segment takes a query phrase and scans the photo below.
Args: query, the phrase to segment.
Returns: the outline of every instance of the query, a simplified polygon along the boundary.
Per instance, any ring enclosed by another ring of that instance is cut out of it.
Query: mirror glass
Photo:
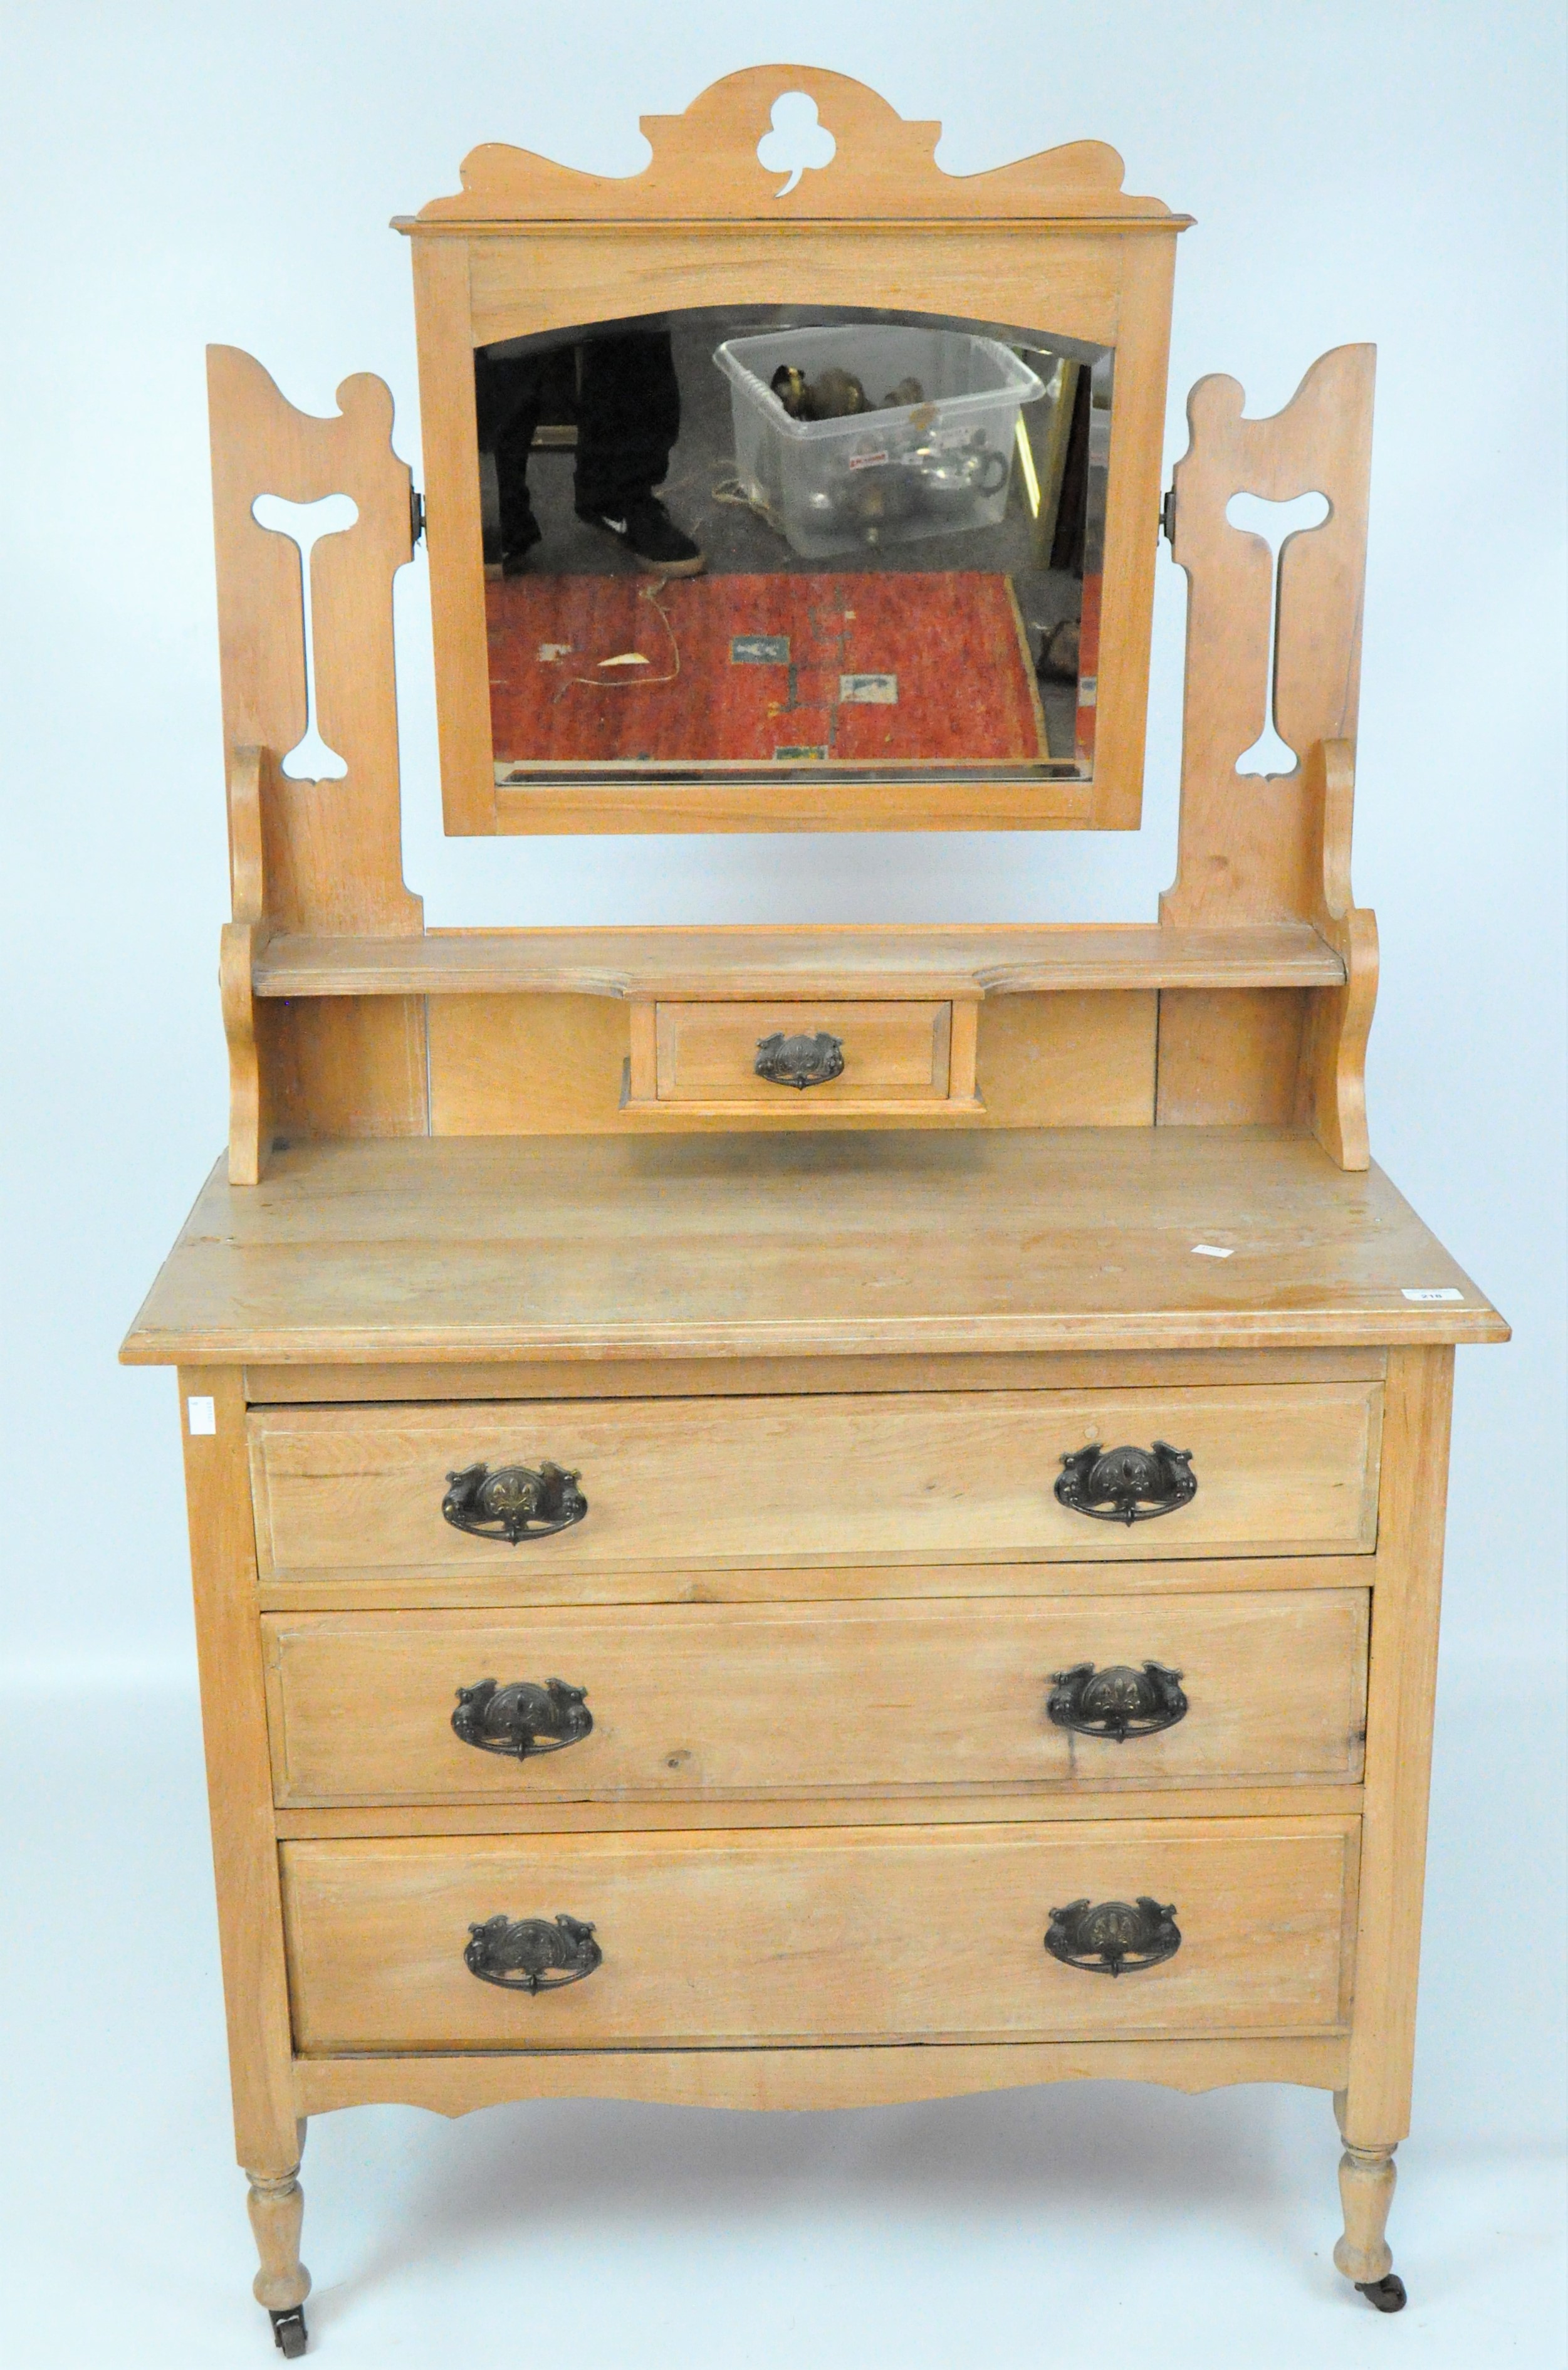
[[[829,778],[1092,778],[1113,351],[1012,325],[884,312],[755,307],[665,313],[479,347],[475,372],[492,742],[497,785],[624,770],[679,777],[800,769]]]

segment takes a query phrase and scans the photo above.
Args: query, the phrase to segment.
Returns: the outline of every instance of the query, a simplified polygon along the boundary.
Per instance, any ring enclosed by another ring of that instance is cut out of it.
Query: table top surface
[[[215,1167],[120,1351],[127,1363],[359,1363],[522,1358],[673,1357],[1308,1347],[1503,1340],[1508,1328],[1379,1171],[1341,1172],[1310,1136],[1265,1129],[1133,1129],[363,1141],[303,1144],[280,1153],[259,1186],[235,1188]]]

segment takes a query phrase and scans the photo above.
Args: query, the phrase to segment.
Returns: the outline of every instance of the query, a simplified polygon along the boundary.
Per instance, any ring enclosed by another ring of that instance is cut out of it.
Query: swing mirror
[[[717,86],[671,126],[647,123],[655,167],[624,184],[592,179],[509,150],[475,151],[461,199],[438,201],[413,222],[429,549],[447,830],[463,832],[1127,826],[1138,822],[1173,218],[1162,207],[1115,190],[1042,191],[1017,220],[985,216],[1006,173],[947,183],[960,222],[929,214],[930,190],[866,190],[864,218],[796,218],[855,198],[856,110],[915,133],[858,86],[813,76],[811,129],[826,143],[782,184],[763,155],[793,94],[766,70]]]
[[[656,765],[691,777],[791,766],[830,777],[1005,766],[1053,778],[1090,778],[1093,770],[1097,626],[1114,356],[998,325],[876,315],[754,309],[681,313],[490,344],[475,351],[475,408],[492,758],[498,788]]]

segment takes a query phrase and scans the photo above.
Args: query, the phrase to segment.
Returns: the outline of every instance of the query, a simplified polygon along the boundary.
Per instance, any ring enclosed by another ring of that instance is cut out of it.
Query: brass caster
[[[1391,2272],[1378,2281],[1355,2284],[1359,2291],[1380,2313],[1395,2313],[1403,2309],[1408,2299],[1403,2281]]]
[[[283,2310],[272,2310],[269,2314],[275,2343],[286,2359],[303,2358],[307,2349],[308,2334],[303,2307],[295,2307]]]

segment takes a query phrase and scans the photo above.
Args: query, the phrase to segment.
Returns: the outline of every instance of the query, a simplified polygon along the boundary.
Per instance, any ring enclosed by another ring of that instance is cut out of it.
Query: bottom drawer
[[[659,1835],[293,1842],[281,1847],[295,2043],[300,2053],[910,2041],[1021,2041],[1231,2033],[1324,2034],[1346,2020],[1359,1822],[1349,1817]],[[1052,1916],[1073,1904],[1141,1902],[1172,1911],[1170,1925],[1119,1921],[1127,1959],[1113,1979],[1104,1930]],[[1090,1962],[1069,1963],[1046,1948],[1047,1930]],[[539,1950],[543,1927],[553,1929],[554,1953]],[[592,1936],[556,1925],[562,1914]]]

